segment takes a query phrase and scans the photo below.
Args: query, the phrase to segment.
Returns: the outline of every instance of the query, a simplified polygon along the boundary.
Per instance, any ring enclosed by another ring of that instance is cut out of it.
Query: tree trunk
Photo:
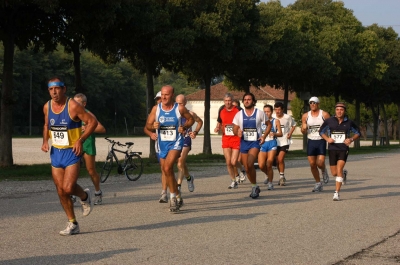
[[[206,154],[212,154],[211,142],[210,127],[210,95],[211,79],[211,75],[205,75],[203,79],[204,79],[205,87],[205,97],[204,108],[205,106],[204,113],[204,125],[203,123],[204,128],[204,132],[203,153]]]
[[[382,111],[383,115],[384,123],[384,136],[386,139],[385,143],[384,144],[388,146],[390,145],[390,143],[388,131],[388,125],[386,112],[384,104],[380,104],[381,106]]]
[[[82,84],[81,68],[80,57],[80,45],[78,40],[77,42],[79,43],[74,42],[77,40],[74,40],[71,45],[74,61],[73,61],[75,77],[75,94],[78,93],[83,93],[85,92],[83,87]]]
[[[288,102],[289,86],[288,85],[284,85],[284,110],[283,110],[286,115],[287,113],[288,106]]]
[[[379,118],[374,106],[372,104],[371,109],[373,116],[373,133],[372,146],[376,146],[376,143],[378,131],[378,118]]]
[[[12,94],[13,86],[13,70],[14,48],[14,36],[9,35],[5,31],[3,40],[4,52],[4,60],[1,99],[0,138],[0,167],[9,167],[13,165],[12,148],[12,132],[13,124],[12,120],[13,102]]]
[[[398,112],[397,127],[397,132],[398,132],[397,134],[399,138],[399,145],[400,143],[400,102],[398,103],[397,104],[398,108]]]
[[[146,62],[146,78],[147,90],[146,111],[146,115],[148,116],[152,109],[155,103],[154,98],[154,90],[153,73],[153,69],[150,63]],[[155,141],[150,138],[150,147],[149,158],[152,159],[156,159],[155,145]]]
[[[360,125],[360,101],[358,100],[356,100],[355,109],[356,113],[355,114],[355,123],[358,125]],[[354,143],[354,148],[356,149],[360,148],[360,138],[358,138]]]
[[[303,152],[307,153],[307,146],[308,142],[307,133],[305,134],[303,134]],[[309,105],[308,100],[303,100],[303,107],[304,113],[307,113],[309,110]],[[302,125],[303,124],[300,124],[300,129]]]

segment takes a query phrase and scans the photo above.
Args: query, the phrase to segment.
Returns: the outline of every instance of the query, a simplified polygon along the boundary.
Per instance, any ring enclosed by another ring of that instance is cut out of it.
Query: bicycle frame
[[[132,142],[127,142],[126,144],[122,144],[113,140],[106,138],[105,139],[110,142],[110,146],[107,156],[106,161],[102,169],[100,176],[101,183],[105,182],[109,175],[113,166],[113,158],[117,165],[117,170],[119,174],[125,173],[125,175],[129,180],[134,181],[140,178],[143,171],[143,164],[142,160],[140,156],[143,152],[135,152],[131,151],[133,144]],[[117,152],[125,155],[123,164],[118,158],[116,154]],[[115,145],[122,147],[128,147],[124,150],[118,149]]]

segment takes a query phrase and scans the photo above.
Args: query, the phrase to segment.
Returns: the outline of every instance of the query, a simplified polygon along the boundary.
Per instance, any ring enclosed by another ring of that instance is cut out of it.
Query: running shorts
[[[307,146],[307,156],[313,156],[326,155],[326,142],[324,139],[318,140],[312,140],[308,139]]]
[[[57,147],[52,146],[50,151],[51,165],[56,168],[61,168],[65,169],[67,167],[75,164],[79,162],[80,162],[81,156],[77,156],[72,152],[72,148],[61,149],[55,148]]]

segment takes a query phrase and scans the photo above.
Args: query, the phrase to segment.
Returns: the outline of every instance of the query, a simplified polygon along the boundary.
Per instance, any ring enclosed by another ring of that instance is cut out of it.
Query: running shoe
[[[70,195],[70,197],[72,201],[73,204],[75,204],[77,200],[75,195]]]
[[[252,191],[250,195],[251,198],[255,199],[259,197],[260,190],[259,186],[254,186],[253,188],[252,186]]]
[[[240,177],[238,174],[235,178],[235,180],[238,184],[240,181]]]
[[[87,195],[87,199],[84,201],[81,200],[82,210],[83,216],[88,216],[90,213],[93,207],[93,202],[91,198],[91,194],[89,188],[87,188],[83,190],[85,191]]]
[[[179,207],[181,207],[183,204],[183,199],[181,197],[177,197],[177,202]]]
[[[166,193],[162,193],[160,199],[159,198],[159,203],[167,203],[168,202],[168,198]]]
[[[323,177],[323,181],[326,185],[329,181],[329,176],[326,168],[325,171],[322,173]]]
[[[232,180],[231,185],[228,186],[228,189],[237,189],[238,187],[238,182],[234,181],[233,182]]]
[[[246,172],[245,171],[241,171],[239,174],[239,178],[241,184],[242,183],[246,180]]]
[[[194,184],[194,177],[193,175],[189,175],[190,179],[188,180],[187,178],[188,190],[191,192],[193,192],[195,187]]]
[[[346,184],[348,171],[345,169],[343,171],[343,183],[341,184],[345,185]]]
[[[335,192],[333,196],[333,201],[340,201],[339,193],[335,191]]]
[[[317,182],[319,183],[316,183],[312,191],[313,192],[322,192],[323,190],[323,186],[321,182]]]
[[[171,213],[178,213],[180,209],[179,208],[178,202],[176,197],[174,197],[170,199],[170,209],[169,209]]]
[[[63,230],[59,232],[59,234],[65,236],[70,235],[77,234],[81,231],[80,230],[78,222],[75,226],[75,224],[71,222],[68,222],[67,225],[67,227]]]
[[[99,193],[96,193],[95,191],[94,205],[101,205],[102,203],[102,193],[101,189]]]
[[[285,177],[280,177],[278,184],[280,186],[285,186],[286,185],[286,181]]]
[[[265,179],[263,183],[266,184],[270,183],[269,182],[268,178],[266,176]]]
[[[268,185],[268,190],[274,190],[274,186],[272,182],[269,182]]]

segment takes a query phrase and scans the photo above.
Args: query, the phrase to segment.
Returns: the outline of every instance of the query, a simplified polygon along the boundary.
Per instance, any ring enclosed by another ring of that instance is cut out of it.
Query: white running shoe
[[[272,182],[269,182],[268,185],[268,190],[274,190],[274,186]]]
[[[246,172],[245,171],[241,171],[240,173],[239,171],[239,179],[240,183],[243,183],[246,179]]]
[[[333,198],[333,201],[340,201],[339,193],[335,191]]]
[[[228,189],[237,189],[238,187],[238,182],[234,181],[233,182],[232,180],[231,185],[228,186]]]
[[[170,198],[170,207],[169,211],[172,213],[179,213],[179,205],[176,197],[172,197],[174,198]]]
[[[83,213],[82,211],[83,216],[88,216],[90,213],[93,207],[93,202],[91,198],[91,193],[89,189],[90,188],[87,188],[83,190],[85,191],[87,195],[87,199],[84,201],[81,200],[82,209]]]
[[[160,199],[159,198],[159,203],[168,203],[168,198],[166,193],[162,193]]]
[[[286,185],[286,181],[285,177],[280,177],[278,184],[280,186],[285,186]]]
[[[71,222],[68,222],[67,225],[67,227],[63,230],[59,232],[59,234],[65,236],[69,235],[78,234],[80,231],[79,224],[75,224]]]

